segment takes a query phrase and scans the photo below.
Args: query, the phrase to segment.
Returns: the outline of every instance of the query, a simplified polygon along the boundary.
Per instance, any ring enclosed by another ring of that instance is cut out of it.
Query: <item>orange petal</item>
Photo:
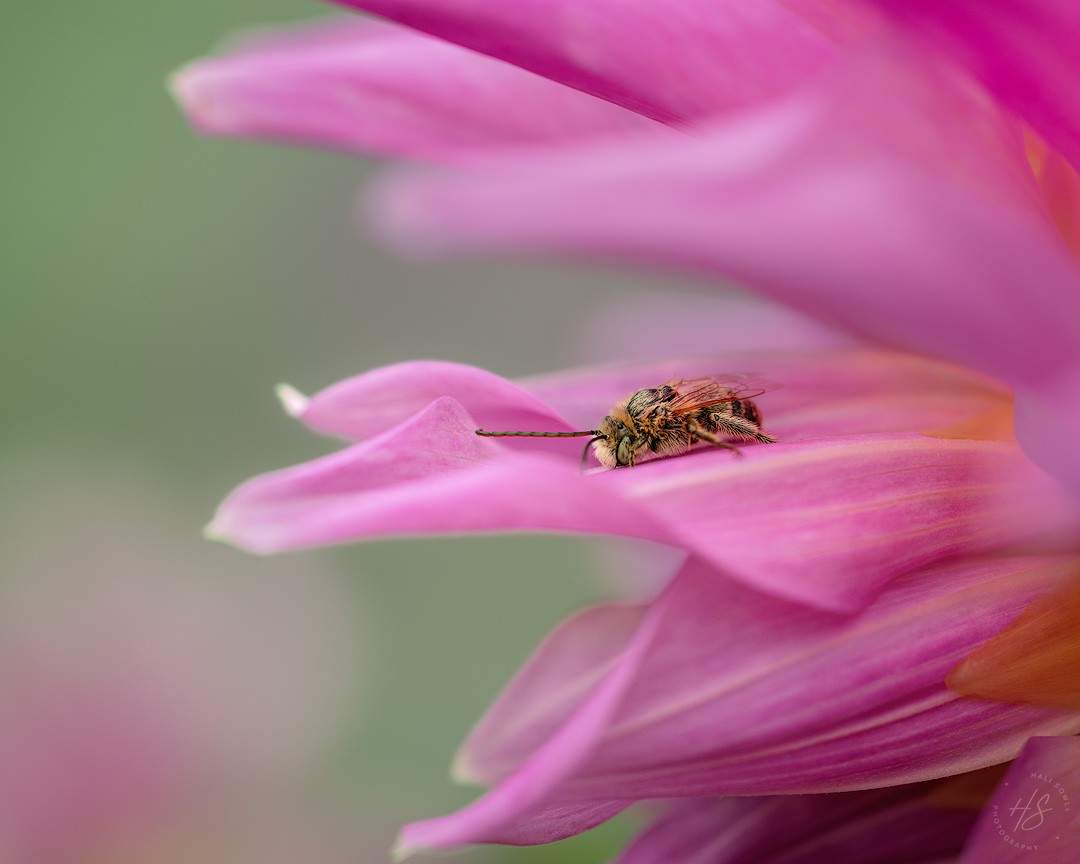
[[[984,644],[960,663],[947,678],[948,687],[960,695],[1004,701],[1080,710],[1080,569],[1061,586],[1033,603],[1004,631]]]

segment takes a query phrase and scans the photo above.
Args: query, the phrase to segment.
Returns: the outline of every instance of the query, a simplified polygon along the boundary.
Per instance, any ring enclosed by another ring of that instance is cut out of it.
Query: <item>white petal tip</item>
[[[166,90],[190,118],[198,119],[209,115],[212,102],[208,89],[205,85],[205,76],[201,75],[198,62],[191,62],[177,69],[167,76],[165,83]]]
[[[403,861],[412,856],[417,850],[416,848],[408,845],[400,833],[390,852],[391,859],[395,862]]]
[[[484,781],[479,777],[472,767],[463,753],[459,752],[455,756],[450,768],[449,775],[451,782],[457,785],[466,785],[471,786],[480,785],[484,785]]]
[[[226,539],[216,519],[206,525],[202,530],[202,535],[204,539],[216,542],[226,542]]]
[[[186,89],[186,74],[188,67],[184,66],[171,72],[165,79],[165,90],[180,104],[184,104],[185,100],[184,98]]]
[[[309,403],[309,398],[295,388],[288,384],[282,383],[275,388],[276,395],[287,414],[293,417],[300,417],[306,410]]]

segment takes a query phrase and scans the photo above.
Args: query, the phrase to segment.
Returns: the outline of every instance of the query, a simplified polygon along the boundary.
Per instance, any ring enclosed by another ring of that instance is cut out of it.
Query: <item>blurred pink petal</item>
[[[899,48],[862,57],[829,87],[771,110],[746,115],[686,141],[613,143],[492,169],[487,176],[402,175],[377,198],[387,231],[404,244],[429,248],[561,249],[685,266],[734,277],[827,322],[878,341],[948,358],[989,373],[1017,389],[1020,444],[1045,468],[1080,488],[1080,456],[1066,442],[1080,437],[1080,276],[1046,209],[1024,155],[1019,130],[964,80],[929,56]]]
[[[1080,176],[1059,153],[1049,149],[1028,135],[1028,149],[1030,158],[1050,213],[1075,258],[1080,259]]]
[[[988,802],[960,860],[960,864],[1019,864],[1024,861],[1042,864],[1075,864],[1080,850],[1080,820],[1076,812],[1076,798],[1080,785],[1080,738],[1071,737],[1034,737],[1029,740]]]
[[[497,784],[493,790],[456,814],[406,826],[401,837],[404,849],[443,849],[474,842],[541,843],[583,831],[638,798],[778,794],[856,790],[951,775],[1004,761],[1015,755],[1031,734],[1072,734],[1080,730],[1077,713],[960,698],[945,687],[944,676],[963,655],[994,634],[1076,565],[1073,558],[968,559],[895,579],[875,604],[857,616],[842,618],[790,604],[731,583],[699,563],[690,562],[650,607],[612,607],[576,616],[542,646],[470,736],[458,758],[459,774]],[[601,621],[601,634],[581,633]]]
[[[743,798],[697,798],[676,802],[627,847],[615,864],[838,864],[880,864],[885,861],[918,863],[951,861],[959,852],[977,816],[976,812],[938,808],[927,802],[928,784],[912,784],[877,790],[809,796],[774,796]]]
[[[640,361],[679,356],[690,346],[710,346],[728,352],[823,350],[857,346],[860,342],[850,334],[824,325],[807,316],[757,296],[739,294],[725,295],[626,290],[621,295],[618,303],[583,309],[571,326],[576,332],[574,351],[569,355],[572,362],[602,363],[614,360]],[[638,335],[648,333],[647,340]]]
[[[462,162],[500,146],[549,144],[617,133],[662,132],[664,127],[635,113],[499,61],[406,29],[369,21],[341,20],[287,30],[244,43],[223,56],[193,62],[172,76],[171,87],[195,128],[206,134],[268,138],[363,153],[378,153],[447,162]]]
[[[723,111],[738,109],[797,87],[842,58],[840,45],[867,26],[858,7],[838,13],[830,0],[767,0],[750,4],[736,0],[669,0],[663,4],[642,0],[516,0],[512,3],[469,0],[337,0],[343,4],[368,11],[507,62],[663,122],[680,124]]]
[[[991,4],[960,0],[870,0],[875,5],[931,39],[970,69],[1004,104],[1026,120],[1075,166],[1080,168],[1080,105],[1076,98],[1076,85],[1080,77],[1080,7],[1072,0],[1040,0],[1036,3],[1019,0],[996,0]]]
[[[939,364],[872,352],[839,352],[835,354],[742,355],[592,370],[513,384],[481,370],[429,361],[388,367],[334,386],[293,408],[320,430],[363,437],[376,432],[376,424],[398,422],[346,450],[246,482],[222,504],[209,530],[215,536],[259,552],[370,538],[415,534],[539,530],[612,534],[652,540],[691,552],[741,580],[775,594],[826,608],[853,609],[866,604],[895,576],[947,556],[997,548],[1076,525],[1079,515],[1011,443],[923,435],[918,432],[1003,408],[1002,394],[978,379]],[[694,376],[739,361],[754,362],[763,374],[789,385],[761,399],[768,427],[783,443],[745,448],[741,459],[712,448],[623,470],[581,472],[581,440],[508,439],[506,444],[475,436],[476,428],[572,430],[563,413],[591,428],[625,392],[679,375]],[[439,390],[450,392],[408,416]],[[580,404],[584,394],[592,406],[589,420]],[[373,422],[365,406],[380,406]]]
[[[229,820],[254,790],[273,798],[305,785],[312,766],[338,744],[345,727],[355,721],[359,681],[365,677],[366,639],[359,611],[325,569],[309,566],[308,578],[298,579],[295,565],[227,558],[168,526],[182,523],[149,484],[39,466],[24,477],[5,470],[3,487],[26,490],[0,499],[0,515],[9,532],[0,555],[3,580],[0,618],[0,859],[21,864],[54,864],[59,861],[126,860],[100,850],[198,829],[209,816]],[[64,543],[56,543],[57,526],[63,526]]]

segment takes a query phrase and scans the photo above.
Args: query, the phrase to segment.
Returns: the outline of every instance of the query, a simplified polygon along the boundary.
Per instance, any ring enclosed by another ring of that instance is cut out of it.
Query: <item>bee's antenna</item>
[[[525,431],[486,431],[478,428],[474,433],[479,436],[490,437],[570,437],[596,436],[600,435],[599,430],[591,430],[568,432],[547,432]]]
[[[587,442],[582,453],[581,461],[582,471],[585,468],[590,448],[595,442],[603,440],[607,437],[601,434],[597,434]]]

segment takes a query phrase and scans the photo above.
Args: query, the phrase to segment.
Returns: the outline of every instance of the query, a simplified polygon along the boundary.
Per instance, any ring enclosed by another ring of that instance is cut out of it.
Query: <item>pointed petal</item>
[[[379,368],[332,385],[310,398],[296,416],[315,431],[351,440],[364,440],[408,419],[440,397],[451,396],[460,403],[481,428],[492,430],[527,430],[572,431],[573,427],[542,399],[510,381],[485,370],[461,364],[437,361],[413,361]],[[545,442],[538,440],[534,444],[542,447]]]
[[[222,503],[206,533],[251,551],[264,553],[299,547],[409,534],[538,530],[631,534],[644,537],[663,536],[663,529],[650,525],[647,514],[618,506],[620,502],[600,487],[589,483],[575,463],[546,457],[512,455],[489,440],[474,435],[475,421],[450,397],[437,400],[408,421],[368,441],[310,463],[252,479],[237,489]]]
[[[601,681],[552,734],[542,708],[542,690],[514,690],[514,703],[503,696],[492,709],[518,731],[514,742],[502,737],[491,754],[475,734],[464,746],[473,770],[499,783],[491,792],[457,814],[406,828],[418,847],[445,848],[471,842],[543,842],[580,830],[607,806],[616,808],[636,798],[795,793],[850,790],[909,782],[970,770],[1011,758],[1029,735],[1080,731],[1077,714],[963,699],[945,689],[943,678],[957,657],[1017,615],[1024,605],[1054,585],[1073,563],[1067,558],[971,560],[898,579],[868,611],[848,620],[796,607],[728,582],[691,562],[648,610],[638,631],[608,673],[589,665],[604,654],[588,647],[577,675],[597,674]],[[531,661],[529,677],[539,682],[538,668],[551,662],[568,669],[567,651],[585,642],[565,629]]]
[[[613,134],[666,131],[658,124],[635,113],[499,61],[409,30],[375,22],[347,20],[299,27],[245,43],[232,53],[191,63],[173,76],[170,86],[195,128],[206,134],[274,139],[361,153],[377,153],[450,163],[467,162],[477,152],[518,145],[541,145]]]
[[[634,668],[640,663],[659,622],[655,615],[641,618],[637,632],[618,655],[618,662],[596,684],[568,719],[527,758],[522,771],[507,779],[504,796],[487,795],[457,814],[406,825],[401,832],[399,848],[406,851],[449,848],[467,843],[488,842],[521,845],[549,842],[569,836],[567,832],[578,833],[601,823],[632,803],[632,799],[589,802],[566,813],[553,812],[546,799],[551,785],[557,784],[587,756],[592,742],[610,723],[634,678]],[[522,832],[507,818],[507,799],[530,815]],[[563,635],[568,636],[592,658],[597,659],[595,644],[564,629]],[[620,616],[598,615],[616,625],[612,632],[618,642],[622,642],[624,625],[616,621]],[[598,616],[587,614],[576,619],[578,623],[593,624]],[[563,640],[557,640],[556,653],[563,647]]]
[[[523,382],[523,387],[472,367],[426,361],[389,367],[340,383],[307,400],[292,399],[304,421],[318,429],[365,440],[351,449],[247,482],[223,503],[209,533],[257,551],[409,534],[537,530],[607,533],[656,541],[693,553],[732,576],[771,593],[827,609],[852,610],[867,604],[891,578],[947,556],[983,551],[1061,533],[1080,523],[1079,510],[1010,443],[949,434],[920,435],[908,430],[915,424],[941,426],[1008,407],[1000,391],[968,373],[925,360],[864,351],[829,354],[748,354],[629,368],[610,367]],[[478,438],[475,429],[570,430],[562,409],[593,429],[604,409],[630,390],[678,375],[715,373],[718,364],[746,361],[787,386],[762,397],[767,426],[783,443],[745,448],[742,458],[711,448],[625,470],[581,472],[581,439]],[[856,429],[888,430],[856,436]]]
[[[1080,710],[1080,573],[1058,590],[1038,600],[1002,633],[996,636],[960,663],[948,678],[949,687],[961,695]]]
[[[874,4],[943,47],[975,73],[994,95],[1041,133],[1057,149],[1075,166],[1080,168],[1080,108],[1075,97],[1076,83],[1080,78],[1080,9],[1073,0],[1041,0],[1037,4],[1020,0],[997,0],[992,6],[963,0],[872,0]]]
[[[518,66],[658,120],[680,123],[710,114],[745,106],[796,87],[840,57],[837,43],[863,28],[861,9],[847,10],[841,17],[827,0],[768,1],[753,3],[668,0],[662,6],[648,0],[516,0],[512,3],[468,0],[338,0],[347,5],[383,16]]]
[[[539,742],[547,739],[570,718],[574,711],[622,658],[648,611],[648,604],[613,604],[589,608],[573,615],[552,632],[506,687],[496,703],[470,733],[469,740],[456,754],[453,773],[456,780],[481,785],[493,779],[472,766],[472,742],[483,742],[481,756],[485,764],[510,762],[519,758],[522,739],[529,738]]]
[[[626,848],[615,864],[828,864],[876,864],[883,861],[929,862],[950,860],[959,853],[978,813],[938,808],[926,803],[927,784],[912,784],[890,788],[828,795],[737,798],[698,798],[678,802]]]
[[[954,424],[997,410],[1008,404],[1007,393],[996,383],[960,368],[913,356],[875,350],[819,351],[752,350],[575,369],[512,381],[472,366],[436,361],[416,361],[383,367],[334,384],[308,399],[291,396],[292,413],[316,432],[361,441],[402,422],[441,396],[453,396],[484,429],[565,431],[594,428],[612,405],[632,391],[672,379],[743,373],[760,376],[780,385],[759,400],[769,426],[781,422],[785,440],[875,432],[915,432]],[[546,448],[577,459],[581,450],[575,446],[536,439],[523,443],[528,452]],[[504,439],[508,446],[522,443]]]
[[[1076,814],[1076,790],[1080,788],[1080,737],[1033,737],[1027,743],[987,805],[960,860],[960,864],[1020,864],[1025,861],[1043,864],[1074,864],[1080,845],[1080,821]]]
[[[390,236],[429,248],[563,249],[647,260],[734,276],[776,299],[875,341],[948,358],[989,373],[1019,390],[1017,428],[1021,443],[1037,462],[1080,489],[1080,455],[1062,443],[1080,438],[1080,275],[1039,197],[1016,129],[966,82],[928,56],[898,49],[852,65],[849,78],[816,96],[728,123],[690,142],[598,147],[480,177],[405,176],[383,188],[381,209]]]

